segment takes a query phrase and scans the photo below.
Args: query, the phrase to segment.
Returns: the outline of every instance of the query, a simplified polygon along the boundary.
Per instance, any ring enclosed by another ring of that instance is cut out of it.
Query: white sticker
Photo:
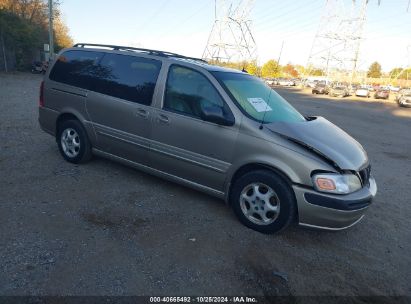
[[[259,98],[247,98],[247,99],[257,112],[265,112],[272,111],[272,108],[268,105],[264,99],[257,97]]]

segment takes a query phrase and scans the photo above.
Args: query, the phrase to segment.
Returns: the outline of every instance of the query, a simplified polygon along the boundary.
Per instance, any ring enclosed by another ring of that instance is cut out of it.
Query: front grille
[[[363,186],[368,185],[369,185],[369,181],[371,172],[371,167],[370,165],[364,169],[360,171],[359,172],[360,178],[361,176],[361,181]]]

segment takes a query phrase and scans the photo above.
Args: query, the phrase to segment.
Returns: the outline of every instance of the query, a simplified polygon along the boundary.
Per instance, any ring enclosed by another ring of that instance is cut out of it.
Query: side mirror
[[[207,121],[226,126],[230,126],[234,125],[234,119],[230,114],[230,117],[226,117],[223,112],[222,108],[215,106],[209,106],[205,107],[201,107],[201,116],[203,120]]]

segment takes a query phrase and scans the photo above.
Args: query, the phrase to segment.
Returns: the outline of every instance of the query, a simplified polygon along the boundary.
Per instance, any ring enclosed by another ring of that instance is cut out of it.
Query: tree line
[[[326,73],[321,69],[316,68],[312,66],[293,65],[289,63],[283,66],[279,65],[276,60],[270,60],[260,66],[254,61],[226,62],[214,61],[212,60],[208,62],[212,64],[235,69],[240,70],[245,70],[250,74],[265,78],[278,78],[282,77],[289,78],[296,78],[304,76],[326,76]],[[383,73],[381,65],[377,62],[373,62],[369,67],[367,73],[367,77],[372,78],[376,78],[387,77],[395,79],[411,79],[411,67],[405,69],[400,67],[394,68],[389,73]]]
[[[44,0],[0,0],[0,55],[2,52],[5,60],[7,54],[13,58],[16,68],[21,70],[27,69],[35,58],[41,58],[40,55],[43,50],[44,44],[48,43],[48,3]],[[64,24],[59,7],[60,3],[58,0],[54,0],[53,17],[55,48],[55,53],[63,48],[71,46],[73,42],[66,25]]]
[[[367,77],[373,78],[390,77],[388,78],[399,79],[411,79],[411,67],[409,68],[404,68],[406,69],[399,67],[393,68],[390,72],[383,74],[381,64],[377,62],[373,62],[370,66],[367,73]]]
[[[214,60],[209,61],[210,64],[212,64],[234,69],[247,71],[248,73],[259,77],[268,78],[279,78],[283,77],[288,78],[296,78],[300,77],[304,75],[321,76],[325,75],[322,70],[311,67],[305,67],[301,65],[294,65],[290,63],[283,65],[278,64],[276,60],[273,59],[268,61],[262,65],[258,65],[256,61],[227,62],[216,61]]]

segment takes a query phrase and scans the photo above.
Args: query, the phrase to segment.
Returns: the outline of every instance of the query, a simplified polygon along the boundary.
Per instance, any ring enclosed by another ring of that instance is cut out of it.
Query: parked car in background
[[[370,91],[368,87],[362,87],[358,88],[355,92],[355,96],[361,97],[365,97],[369,98],[371,96]]]
[[[76,164],[90,160],[93,154],[102,156],[210,194],[226,201],[243,224],[252,229],[265,233],[273,233],[282,230],[296,219],[303,226],[333,230],[349,228],[361,220],[377,192],[377,186],[371,174],[370,160],[360,143],[325,118],[313,116],[305,117],[257,77],[242,72],[208,64],[202,60],[171,53],[130,47],[89,44],[78,44],[71,48],[62,50],[47,72],[40,86],[39,103],[39,122],[42,129],[55,137],[60,153],[66,161]]]
[[[369,92],[374,92],[376,89],[377,88],[373,85],[366,85],[365,87],[367,88]]]
[[[359,86],[358,84],[352,84],[348,86],[348,89],[350,93],[350,95],[355,93],[355,92]]]
[[[396,101],[398,102],[400,98],[404,95],[409,94],[407,93],[411,93],[411,89],[402,89],[396,94],[395,98],[395,102]]]
[[[411,107],[411,91],[407,91],[399,97],[398,102],[399,105],[405,107]]]
[[[327,94],[329,93],[329,89],[327,85],[323,84],[317,84],[312,90],[312,94]]]
[[[293,79],[293,81],[295,86],[300,86],[301,84],[302,83],[300,79]]]
[[[390,94],[389,90],[382,89],[378,89],[374,94],[374,98],[377,99],[388,99],[389,97],[389,92]]]
[[[347,87],[343,86],[336,86],[329,89],[328,95],[334,97],[344,97],[349,96],[349,92]]]
[[[278,82],[279,85],[284,86],[295,86],[295,82],[293,80],[289,79],[280,79]]]
[[[399,92],[401,88],[397,86],[392,86],[391,84],[389,87],[390,91],[395,92]]]
[[[318,81],[307,81],[305,84],[305,86],[309,88],[313,88],[317,85]]]
[[[31,66],[31,73],[36,74],[45,74],[46,71],[48,67],[48,62],[46,61],[40,62],[42,61],[34,61]]]
[[[31,73],[35,74],[39,74],[42,73],[43,69],[43,65],[42,62],[38,61],[34,61],[31,66]]]
[[[273,78],[269,78],[265,79],[266,84],[270,86],[273,86],[278,84],[277,79]]]

